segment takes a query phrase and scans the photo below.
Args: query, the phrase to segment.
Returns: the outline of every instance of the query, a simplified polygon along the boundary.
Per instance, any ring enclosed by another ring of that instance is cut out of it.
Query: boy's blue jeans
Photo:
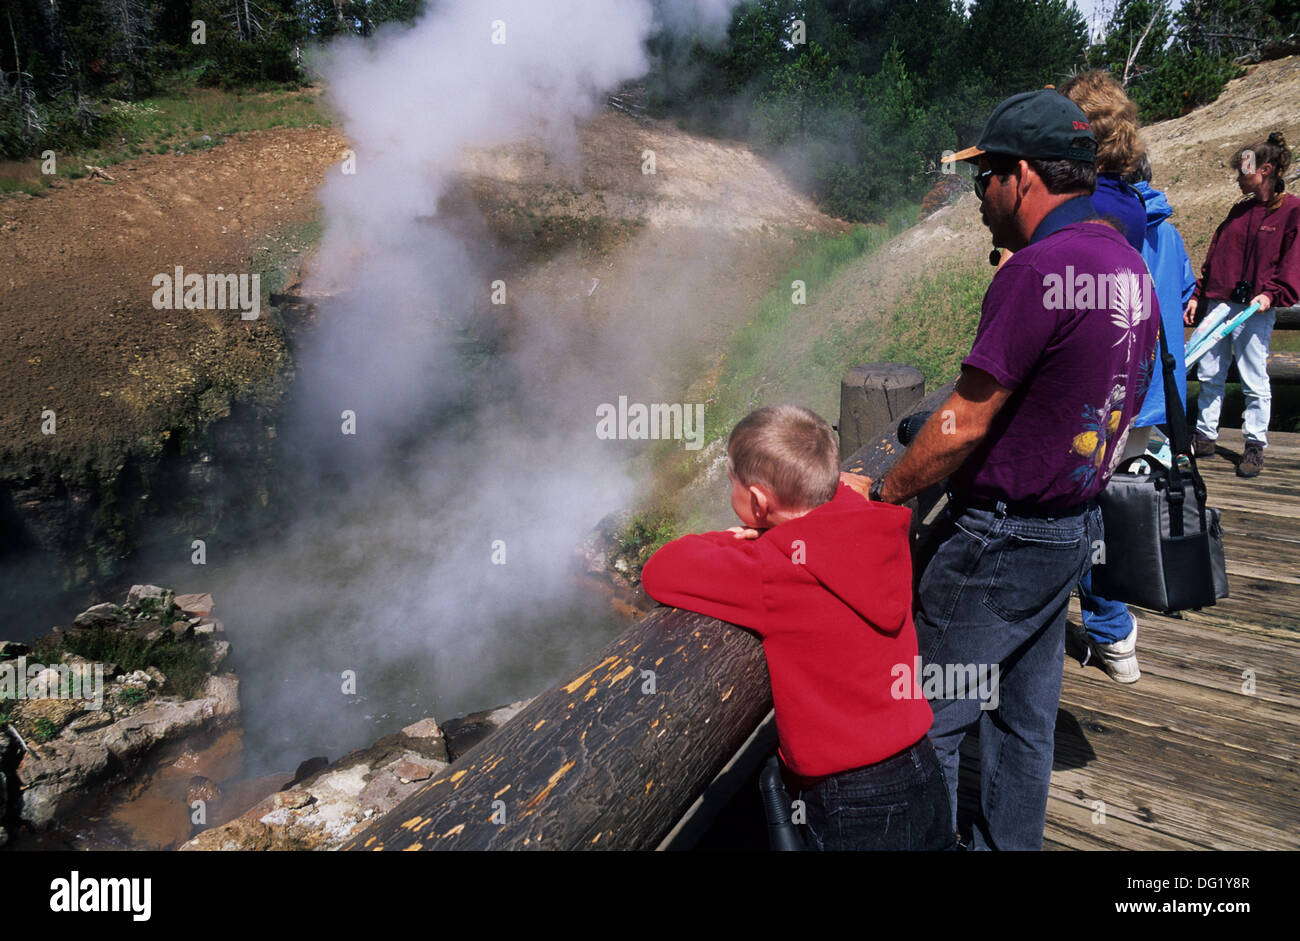
[[[1011,515],[1004,509],[977,509],[950,505],[928,560],[920,560],[915,620],[923,663],[945,666],[942,696],[928,696],[936,717],[931,735],[947,782],[956,827],[958,748],[967,731],[978,723],[980,740],[981,813],[975,822],[975,849],[1041,849],[1054,751],[1054,733],[1062,680],[1066,613],[1070,591],[1090,566],[1092,543],[1103,535],[1101,512],[1093,505],[1050,518]],[[980,700],[950,686],[948,666],[989,669],[997,664],[997,708],[982,709]]]
[[[955,840],[947,786],[932,744],[926,736],[913,746],[876,764],[829,776],[799,795],[806,807],[809,848],[820,851],[853,850],[944,850],[954,848]]]

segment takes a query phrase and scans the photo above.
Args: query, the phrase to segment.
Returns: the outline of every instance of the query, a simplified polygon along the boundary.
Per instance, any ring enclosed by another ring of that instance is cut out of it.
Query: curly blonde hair
[[[1146,153],[1140,136],[1136,105],[1129,99],[1122,86],[1104,69],[1094,69],[1074,75],[1058,90],[1077,104],[1090,121],[1098,143],[1096,162],[1098,172],[1122,174],[1129,173]]]

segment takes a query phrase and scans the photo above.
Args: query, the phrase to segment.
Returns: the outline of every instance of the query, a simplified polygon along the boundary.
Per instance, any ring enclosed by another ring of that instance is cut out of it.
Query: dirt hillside
[[[249,271],[303,251],[322,176],[346,145],[332,129],[309,128],[250,133],[199,153],[145,157],[110,168],[114,183],[88,177],[53,190],[44,198],[17,196],[0,202],[0,375],[0,432],[11,471],[28,449],[86,456],[117,451],[144,436],[155,441],[184,416],[211,417],[242,390],[274,384],[284,364],[284,344],[270,319],[243,323],[233,314],[152,309],[152,276],[180,265],[193,272]],[[562,218],[575,225],[569,235],[579,244],[594,220],[614,233],[595,258],[590,251],[554,252],[531,276],[554,284],[590,285],[596,277],[619,278],[621,267],[647,265],[663,279],[688,268],[702,325],[700,346],[714,348],[779,271],[799,231],[837,232],[843,224],[824,215],[743,145],[694,138],[668,124],[605,111],[582,130],[577,158],[565,163],[524,145],[468,154],[465,167],[488,214],[503,207],[536,218]],[[1262,63],[1228,86],[1219,100],[1185,117],[1145,128],[1157,186],[1167,191],[1195,265],[1199,266],[1214,228],[1238,195],[1227,160],[1238,145],[1277,129],[1300,144],[1300,57]],[[916,278],[941,266],[981,266],[989,244],[970,194],[909,231],[821,292],[818,315],[843,319],[888,310]],[[50,407],[58,414],[58,435],[41,435],[41,412]],[[593,315],[621,300],[617,291],[592,294]],[[641,173],[645,150],[655,151],[656,174]]]
[[[153,310],[153,276],[179,265],[191,272],[242,272],[285,263],[309,248],[316,189],[347,143],[334,129],[308,128],[246,134],[200,153],[144,157],[109,168],[113,183],[91,177],[56,187],[44,199],[20,195],[0,202],[0,257],[6,258],[0,291],[0,437],[6,444],[4,466],[19,473],[35,455],[114,464],[125,450],[155,450],[173,427],[218,416],[232,397],[273,388],[285,366],[284,340],[270,318],[244,323],[235,312]],[[766,285],[767,275],[789,252],[798,231],[839,231],[845,225],[824,215],[743,145],[695,139],[666,123],[606,112],[582,128],[577,158],[564,163],[523,144],[466,155],[467,179],[498,234],[544,219],[551,242],[580,244],[586,235],[603,234],[598,251],[563,252],[550,243],[535,279],[569,279],[586,291],[594,277],[617,278],[621,267],[650,263],[666,280],[689,262],[712,333],[722,336]],[[590,304],[597,317],[621,295],[606,287]],[[41,435],[42,410],[56,410],[57,435]],[[643,153],[655,151],[655,174],[642,173]]]

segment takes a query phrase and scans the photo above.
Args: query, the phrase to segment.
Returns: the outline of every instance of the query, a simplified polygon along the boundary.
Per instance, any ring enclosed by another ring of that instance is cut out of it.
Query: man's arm
[[[1013,391],[1000,385],[988,372],[972,366],[964,366],[950,398],[932,415],[898,463],[884,477],[880,496],[885,502],[900,504],[946,478],[956,471],[987,434],[993,420]]]

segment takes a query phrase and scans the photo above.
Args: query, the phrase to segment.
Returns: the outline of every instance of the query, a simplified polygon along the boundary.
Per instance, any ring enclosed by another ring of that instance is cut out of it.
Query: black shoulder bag
[[[1206,490],[1192,450],[1183,403],[1178,394],[1174,376],[1175,365],[1162,327],[1159,336],[1172,464],[1168,468],[1149,456],[1131,458],[1119,467],[1098,499],[1104,518],[1104,546],[1092,568],[1092,590],[1106,598],[1162,612],[1208,607],[1229,594],[1218,509],[1206,507]],[[1150,468],[1148,473],[1132,473],[1133,466],[1144,459]],[[1189,469],[1179,468],[1178,455],[1188,456]]]

